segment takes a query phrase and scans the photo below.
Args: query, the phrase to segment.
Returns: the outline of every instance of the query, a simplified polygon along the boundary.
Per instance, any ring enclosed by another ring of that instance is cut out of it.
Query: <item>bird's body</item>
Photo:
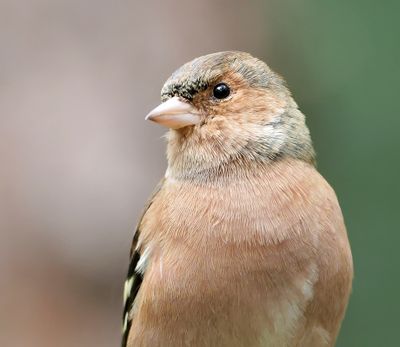
[[[268,87],[255,87],[246,91],[253,102],[240,106],[241,88],[246,88],[232,67],[231,59],[247,59],[252,67],[259,62],[245,53],[225,52],[211,57],[223,59],[230,70],[215,75],[237,91],[231,98],[239,98],[235,104],[208,105],[199,123],[170,130],[168,151],[169,165],[166,175],[149,204],[139,225],[132,249],[131,264],[125,288],[124,344],[129,347],[152,346],[174,347],[187,346],[305,347],[334,346],[350,293],[352,274],[352,259],[342,215],[334,192],[313,166],[313,153],[302,115],[286,90],[270,76]],[[198,110],[203,105],[208,86],[194,92],[194,99],[186,98]],[[172,85],[180,85],[189,78],[184,66],[183,71],[172,77]],[[171,83],[165,86],[168,101],[179,93],[168,95]],[[191,68],[200,65],[205,61],[198,61]],[[214,72],[215,66],[205,65]],[[267,137],[268,142],[258,142]]]

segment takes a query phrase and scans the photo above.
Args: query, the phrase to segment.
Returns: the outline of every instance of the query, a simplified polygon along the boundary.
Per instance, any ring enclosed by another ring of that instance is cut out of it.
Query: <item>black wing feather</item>
[[[132,285],[124,303],[123,316],[123,333],[122,338],[121,347],[126,347],[129,334],[132,322],[132,317],[130,317],[130,311],[131,311],[137,294],[140,288],[144,276],[142,273],[135,271],[137,265],[141,256],[139,250],[136,248],[138,241],[140,233],[140,227],[143,217],[151,205],[154,199],[157,194],[161,189],[164,182],[164,178],[157,186],[153,193],[151,198],[145,207],[144,211],[139,221],[138,226],[136,230],[133,238],[131,250],[130,255],[130,262],[128,270],[126,282],[132,281]]]

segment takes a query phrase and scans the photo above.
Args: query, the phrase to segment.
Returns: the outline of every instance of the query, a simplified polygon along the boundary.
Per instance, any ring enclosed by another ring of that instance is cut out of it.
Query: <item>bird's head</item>
[[[148,114],[146,118],[170,128],[168,135],[168,148],[169,174],[182,177],[191,177],[213,172],[223,172],[233,163],[241,165],[252,162],[267,163],[285,157],[292,157],[310,162],[314,161],[314,153],[308,129],[305,123],[304,115],[299,111],[282,78],[271,70],[265,63],[247,53],[239,52],[221,52],[200,57],[187,63],[172,74],[163,87],[161,93],[162,103]]]

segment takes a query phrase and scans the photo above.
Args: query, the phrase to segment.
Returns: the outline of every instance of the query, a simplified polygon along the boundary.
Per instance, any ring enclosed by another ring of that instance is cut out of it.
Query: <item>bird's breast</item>
[[[269,346],[286,345],[285,341],[295,334],[305,323],[304,313],[307,305],[314,297],[314,286],[319,276],[319,265],[315,253],[318,241],[318,225],[325,223],[324,216],[316,217],[316,209],[327,201],[320,183],[320,177],[313,168],[301,163],[296,171],[292,165],[269,174],[254,177],[254,181],[242,179],[219,185],[204,185],[188,182],[167,181],[147,212],[141,225],[141,244],[150,259],[146,269],[143,283],[135,305],[138,309],[132,325],[147,325],[142,331],[149,331],[149,327],[157,327],[156,331],[167,341],[174,340],[177,346],[187,344],[193,346],[226,345],[257,346],[263,341],[277,341]]]

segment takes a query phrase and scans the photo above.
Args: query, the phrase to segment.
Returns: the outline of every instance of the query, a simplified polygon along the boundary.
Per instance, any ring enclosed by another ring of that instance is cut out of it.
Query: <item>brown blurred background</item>
[[[399,192],[399,115],[396,105],[399,55],[396,18],[399,8],[393,0],[380,7],[372,1],[335,2],[305,1],[247,1],[233,0],[185,2],[181,1],[0,0],[0,334],[0,347],[63,347],[118,346],[120,337],[122,289],[131,239],[137,218],[148,196],[165,169],[163,129],[144,121],[145,114],[159,102],[160,87],[172,71],[188,60],[206,53],[231,49],[248,51],[265,60],[287,79],[296,99],[307,116],[319,157],[319,168],[336,189],[346,217],[356,265],[354,293],[338,346],[399,346],[396,335],[400,286],[397,257]]]

